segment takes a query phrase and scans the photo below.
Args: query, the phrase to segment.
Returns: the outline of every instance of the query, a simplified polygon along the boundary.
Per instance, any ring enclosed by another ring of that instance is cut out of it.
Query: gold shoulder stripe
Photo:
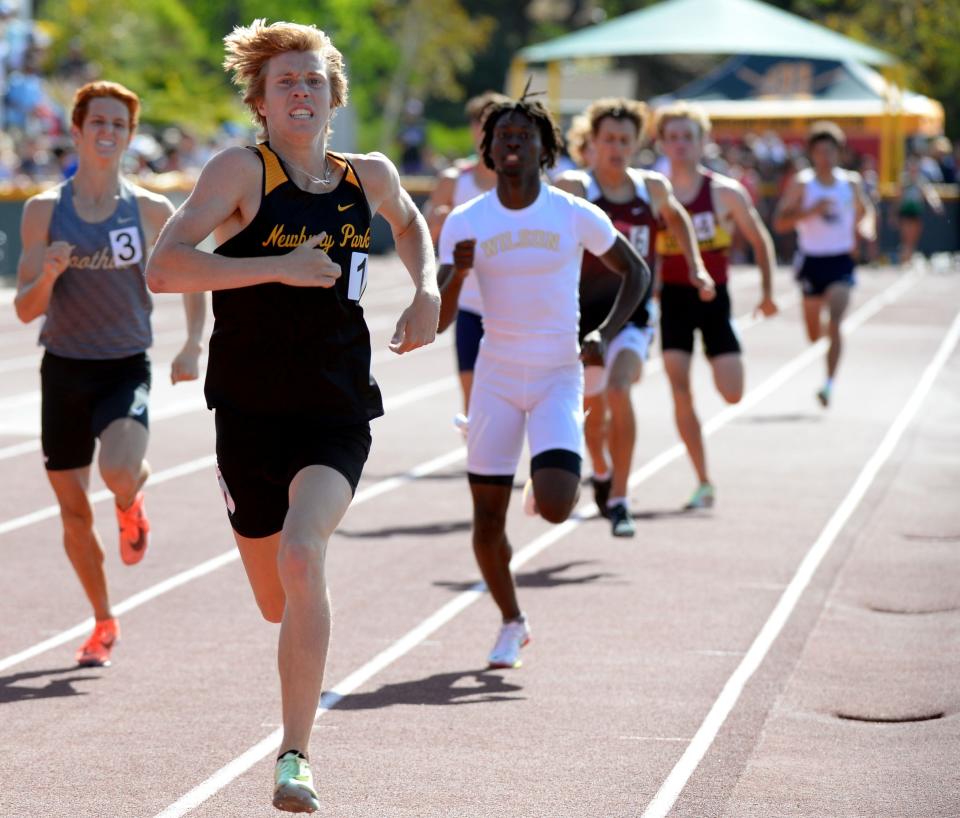
[[[328,157],[340,168],[346,168],[345,174],[345,178],[347,182],[359,188],[361,187],[358,180],[351,165],[341,156],[332,152],[328,152]]]
[[[279,185],[288,180],[288,178],[281,165],[276,155],[263,143],[259,143],[257,148],[264,160],[265,170],[264,195],[268,195]]]

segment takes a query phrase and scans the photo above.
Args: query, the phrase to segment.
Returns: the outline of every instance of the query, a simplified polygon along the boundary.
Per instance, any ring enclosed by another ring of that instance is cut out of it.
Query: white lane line
[[[384,400],[384,408],[386,412],[401,408],[424,398],[441,393],[454,387],[457,382],[456,376],[449,376],[422,385]],[[149,479],[147,485],[154,486],[207,468],[215,463],[215,455],[207,455],[155,473]],[[59,505],[55,504],[38,510],[0,523],[0,535],[24,528],[35,523],[55,517],[59,515]],[[91,503],[96,504],[112,498],[112,493],[105,488],[89,495]],[[37,440],[17,445],[23,450],[31,443],[35,446],[39,446]]]
[[[153,474],[148,481],[148,486],[153,486],[212,467],[216,461],[215,455],[207,455]],[[59,505],[51,505],[38,510],[0,523],[0,535],[21,529],[59,515]],[[102,489],[89,495],[91,503],[96,504],[113,498],[113,493],[106,489]]]
[[[486,586],[478,583],[451,600],[402,637],[351,674],[322,697],[317,713],[317,719],[334,707],[344,698],[379,672],[420,644],[441,627],[453,619],[483,595]],[[282,728],[279,728],[186,793],[158,814],[154,818],[179,818],[197,807],[276,750],[282,738]],[[584,501],[571,518],[542,534],[515,554],[511,562],[511,569],[517,569],[593,516],[593,501]],[[919,276],[907,280],[902,279],[864,305],[850,318],[855,321],[862,314],[872,316],[884,305],[891,302],[914,284]],[[772,390],[765,387],[771,380],[781,386],[785,381],[779,374],[784,370],[797,372],[794,359],[744,398],[731,412],[721,412],[723,419],[713,425],[712,432],[728,423],[744,411],[741,406],[756,404],[756,400],[748,400],[755,391],[767,396]],[[647,479],[684,453],[683,444],[673,447],[647,463],[632,475],[629,482],[633,486]],[[799,357],[807,362],[811,360],[810,350],[822,351],[823,347],[815,345]],[[866,318],[853,325],[859,326]]]
[[[168,578],[113,605],[114,612],[119,616],[156,598],[235,561],[239,558],[239,552],[234,548],[193,567]],[[452,465],[465,457],[467,450],[463,446],[419,464],[404,474],[377,482],[357,492],[351,504],[351,509],[420,478]],[[78,624],[28,648],[0,660],[0,672],[59,646],[88,634],[94,623],[92,616]],[[155,483],[162,474],[166,480],[215,465],[215,456],[210,456],[153,476],[150,481]],[[180,474],[173,474],[179,468]]]
[[[201,397],[193,399],[176,401],[164,404],[151,411],[151,421],[160,421],[184,415],[196,411],[206,411],[206,405]],[[397,408],[422,397],[429,397],[451,388],[456,384],[455,376],[418,388],[422,390],[386,408]],[[34,439],[0,449],[0,461],[40,450],[40,440]],[[380,350],[372,354],[372,366],[380,366],[405,358],[387,350]],[[743,332],[762,322],[764,318],[754,316],[752,311],[736,318],[737,329]],[[452,346],[452,332],[440,336],[426,351]],[[661,371],[663,367],[662,358],[658,357],[649,361],[646,366],[646,375],[650,376]],[[791,308],[800,300],[796,293],[791,293],[779,300],[781,311]],[[13,397],[14,401],[26,398],[24,405],[39,402],[39,392],[35,392]],[[4,408],[2,399],[0,401],[0,411]]]
[[[0,374],[6,374],[11,372],[29,370],[39,370],[40,361],[43,353],[42,348],[38,347],[36,353],[0,360]],[[186,339],[186,329],[154,334],[150,352],[156,351],[161,345],[181,343]]]
[[[691,742],[643,813],[643,818],[665,818],[673,807],[690,778],[709,749],[726,719],[735,706],[749,680],[761,664],[792,613],[819,566],[893,452],[905,431],[922,405],[935,380],[960,339],[960,314],[958,314],[930,363],[902,409],[877,448],[865,464],[849,491],[835,511],[803,559],[786,589],[744,657],[726,683]]]
[[[164,402],[157,407],[150,410],[150,420],[158,422],[196,412],[208,411],[202,394],[194,398]],[[0,461],[20,456],[40,450],[40,440],[38,438],[0,448]],[[418,388],[417,396],[422,397],[432,396],[455,386],[457,379],[451,377]],[[379,367],[406,357],[398,355],[389,350],[385,350],[372,354],[372,364]],[[401,394],[399,402],[392,403],[389,397],[385,403],[385,411],[405,405],[418,397],[407,399]],[[451,337],[447,334],[424,351],[452,346]],[[39,402],[40,396],[37,392],[33,399],[23,404]]]
[[[36,405],[40,404],[41,394],[39,388],[25,392],[17,393],[0,398],[0,412]],[[11,359],[0,363],[0,374],[18,370],[39,369],[42,352],[32,355]],[[409,360],[410,352],[400,356],[388,349],[374,351],[371,356],[371,366],[381,366],[401,360]],[[415,352],[426,352],[452,346],[453,333],[447,333],[438,336],[434,343]],[[154,360],[152,366],[156,373],[168,373],[172,359],[159,361]],[[193,410],[206,409],[201,401],[195,405]],[[202,380],[205,369],[206,356],[202,359],[203,368],[200,374]],[[182,338],[184,333],[178,333],[176,338]]]

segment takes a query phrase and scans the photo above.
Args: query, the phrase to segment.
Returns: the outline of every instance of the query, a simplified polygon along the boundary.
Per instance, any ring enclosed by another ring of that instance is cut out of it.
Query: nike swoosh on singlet
[[[349,203],[351,204],[343,205],[337,205],[338,209],[339,212],[343,212],[354,206],[355,203]]]

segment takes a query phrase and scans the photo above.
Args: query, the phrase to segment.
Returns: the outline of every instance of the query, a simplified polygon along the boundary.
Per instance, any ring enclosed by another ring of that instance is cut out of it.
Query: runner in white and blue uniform
[[[822,315],[825,306],[829,312],[827,331],[830,341],[826,362],[826,381],[816,396],[824,407],[829,405],[834,379],[841,353],[842,343],[840,326],[850,298],[850,291],[855,282],[854,273],[858,225],[875,223],[874,206],[865,191],[860,174],[839,168],[840,155],[846,140],[843,131],[832,122],[814,123],[808,139],[808,151],[812,167],[799,172],[785,192],[774,214],[774,228],[780,232],[797,231],[798,253],[796,263],[797,278],[802,290],[806,331],[812,344],[824,334]]]

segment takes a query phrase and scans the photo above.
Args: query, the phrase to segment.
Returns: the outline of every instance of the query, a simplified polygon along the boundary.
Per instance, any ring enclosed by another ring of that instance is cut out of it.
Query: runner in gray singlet
[[[74,98],[71,132],[77,146],[78,166],[75,177],[26,201],[21,226],[23,251],[19,262],[15,309],[24,323],[45,315],[39,339],[45,351],[41,367],[41,439],[47,474],[57,497],[64,526],[64,546],[97,620],[92,634],[76,653],[79,665],[107,666],[120,629],[110,606],[101,540],[93,525],[93,510],[87,493],[96,441],[100,439],[99,467],[102,478],[115,497],[122,560],[129,565],[142,560],[150,531],[141,490],[151,471],[144,457],[148,439],[148,398],[152,374],[146,351],[152,342],[150,315],[152,307],[144,276],[147,254],[173,209],[167,199],[121,179],[121,160],[136,128],[140,102],[135,94],[117,83],[95,82],[81,87]],[[189,334],[171,369],[171,382],[196,379],[206,304],[203,292],[183,296]]]

